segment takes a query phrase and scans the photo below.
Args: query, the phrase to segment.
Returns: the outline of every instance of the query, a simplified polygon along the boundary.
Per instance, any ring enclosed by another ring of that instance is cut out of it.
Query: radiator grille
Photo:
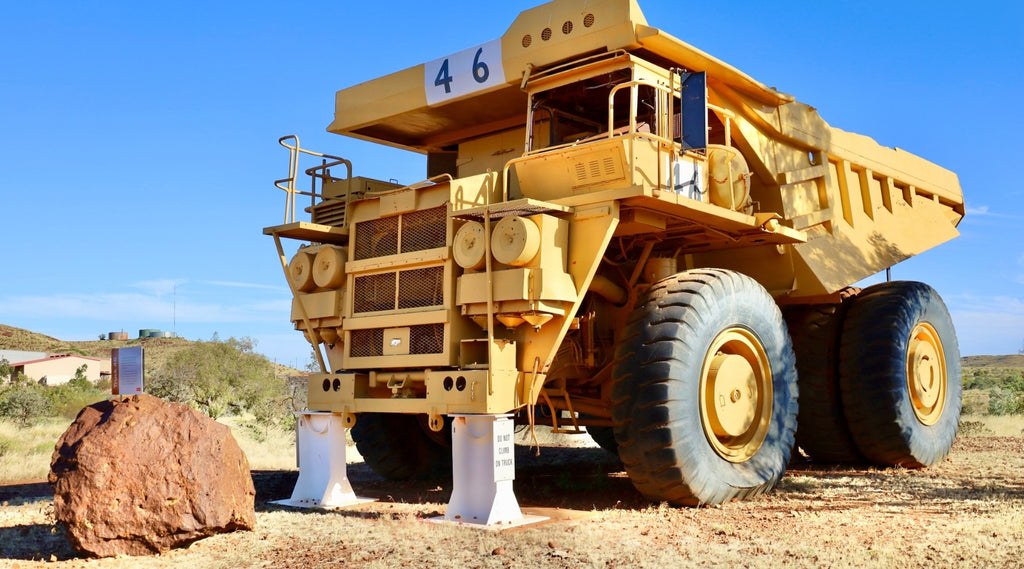
[[[416,325],[410,327],[410,354],[436,354],[444,352],[444,324],[432,324]]]
[[[444,266],[439,265],[434,267],[382,273],[359,276],[354,279],[353,292],[353,314],[413,308],[438,307],[444,306]]]
[[[396,302],[396,272],[388,272],[355,277],[353,288],[353,313],[361,313],[394,310]]]
[[[398,278],[399,282],[398,309],[442,306],[444,302],[444,266],[438,266],[429,268],[400,271]]]
[[[383,345],[383,329],[372,329],[352,330],[350,334],[350,357],[376,357],[382,355]]]
[[[434,208],[412,212],[402,215],[402,235],[401,248],[404,253],[438,248],[446,245],[447,211],[445,205]]]
[[[444,308],[446,287],[445,263],[432,266],[355,275],[351,292],[353,315],[409,310]],[[394,216],[355,223],[353,241],[353,256],[355,260],[364,260],[387,256],[442,248],[446,246],[448,236],[447,205],[414,211]],[[445,339],[447,326],[443,323],[409,325],[409,355],[425,355],[444,354],[448,351]],[[384,328],[350,330],[349,343],[349,357],[356,358],[384,357]]]
[[[399,216],[393,216],[356,223],[355,236],[355,259],[360,260],[396,254],[398,250],[398,232]]]
[[[444,352],[444,323],[416,325],[409,327],[409,355],[439,354]],[[352,330],[350,334],[350,356],[355,358],[370,357],[379,357],[383,355],[383,349],[384,329],[380,328]]]
[[[359,222],[355,230],[355,248],[354,255],[355,261],[397,254],[426,250],[445,246],[447,241],[447,208],[443,205],[434,208],[419,210],[400,215]]]

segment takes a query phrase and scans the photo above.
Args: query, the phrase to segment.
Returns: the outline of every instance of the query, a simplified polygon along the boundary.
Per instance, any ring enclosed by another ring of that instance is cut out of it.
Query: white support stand
[[[453,415],[453,492],[445,515],[432,521],[469,524],[481,527],[499,529],[543,521],[548,518],[536,516],[523,516],[513,490],[513,481],[515,477],[514,442],[513,423],[510,415]]]
[[[280,505],[307,508],[337,508],[374,501],[370,499],[356,497],[347,476],[345,430],[340,413],[304,411],[298,413],[298,459],[299,475],[290,499],[271,502]]]

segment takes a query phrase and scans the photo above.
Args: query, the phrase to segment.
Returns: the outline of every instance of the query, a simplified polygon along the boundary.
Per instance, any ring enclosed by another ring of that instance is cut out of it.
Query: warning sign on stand
[[[515,480],[513,421],[506,419],[504,420],[496,420],[493,425],[494,447],[494,481]]]

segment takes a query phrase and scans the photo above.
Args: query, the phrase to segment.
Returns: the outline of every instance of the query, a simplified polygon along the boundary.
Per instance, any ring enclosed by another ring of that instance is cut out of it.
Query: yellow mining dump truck
[[[353,176],[347,160],[302,149],[294,136],[281,139],[291,152],[285,223],[263,230],[274,237],[294,296],[291,318],[312,344],[324,370],[309,377],[309,409],[341,414],[366,461],[386,478],[428,476],[450,467],[448,414],[515,414],[525,423],[551,423],[558,432],[589,432],[600,445],[618,453],[636,487],[651,499],[679,504],[716,503],[761,493],[777,484],[797,444],[814,460],[921,467],[944,458],[957,434],[961,389],[958,347],[950,317],[939,296],[924,283],[888,282],[858,291],[850,285],[956,236],[965,207],[957,175],[915,155],[830,126],[811,108],[647,23],[634,0],[556,0],[521,13],[501,38],[339,91],[331,132],[427,155],[427,178],[409,186]],[[281,244],[282,237],[303,242],[289,261]]]

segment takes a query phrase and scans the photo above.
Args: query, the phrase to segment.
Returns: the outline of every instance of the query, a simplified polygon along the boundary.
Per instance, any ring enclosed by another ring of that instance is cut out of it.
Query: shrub
[[[989,390],[990,397],[988,408],[989,414],[996,415],[1004,415],[1024,413],[1024,398],[1021,393],[1008,388],[1000,387],[996,387]]]
[[[172,356],[165,365],[154,373],[147,390],[153,395],[169,400],[190,404],[215,419],[227,414],[252,413],[257,423],[269,425],[278,423],[290,416],[291,410],[285,382],[275,377],[273,363],[254,351],[254,342],[247,338],[220,341],[216,336],[210,341],[196,343]]]
[[[75,419],[80,411],[87,406],[107,398],[107,393],[100,390],[87,381],[83,383],[71,381],[71,382],[43,390],[43,394],[49,402],[49,407],[52,416],[60,416],[70,420]]]
[[[45,394],[45,387],[29,381],[17,381],[0,391],[0,418],[6,418],[26,426],[32,424],[36,419],[48,416],[52,413],[52,408]]]

